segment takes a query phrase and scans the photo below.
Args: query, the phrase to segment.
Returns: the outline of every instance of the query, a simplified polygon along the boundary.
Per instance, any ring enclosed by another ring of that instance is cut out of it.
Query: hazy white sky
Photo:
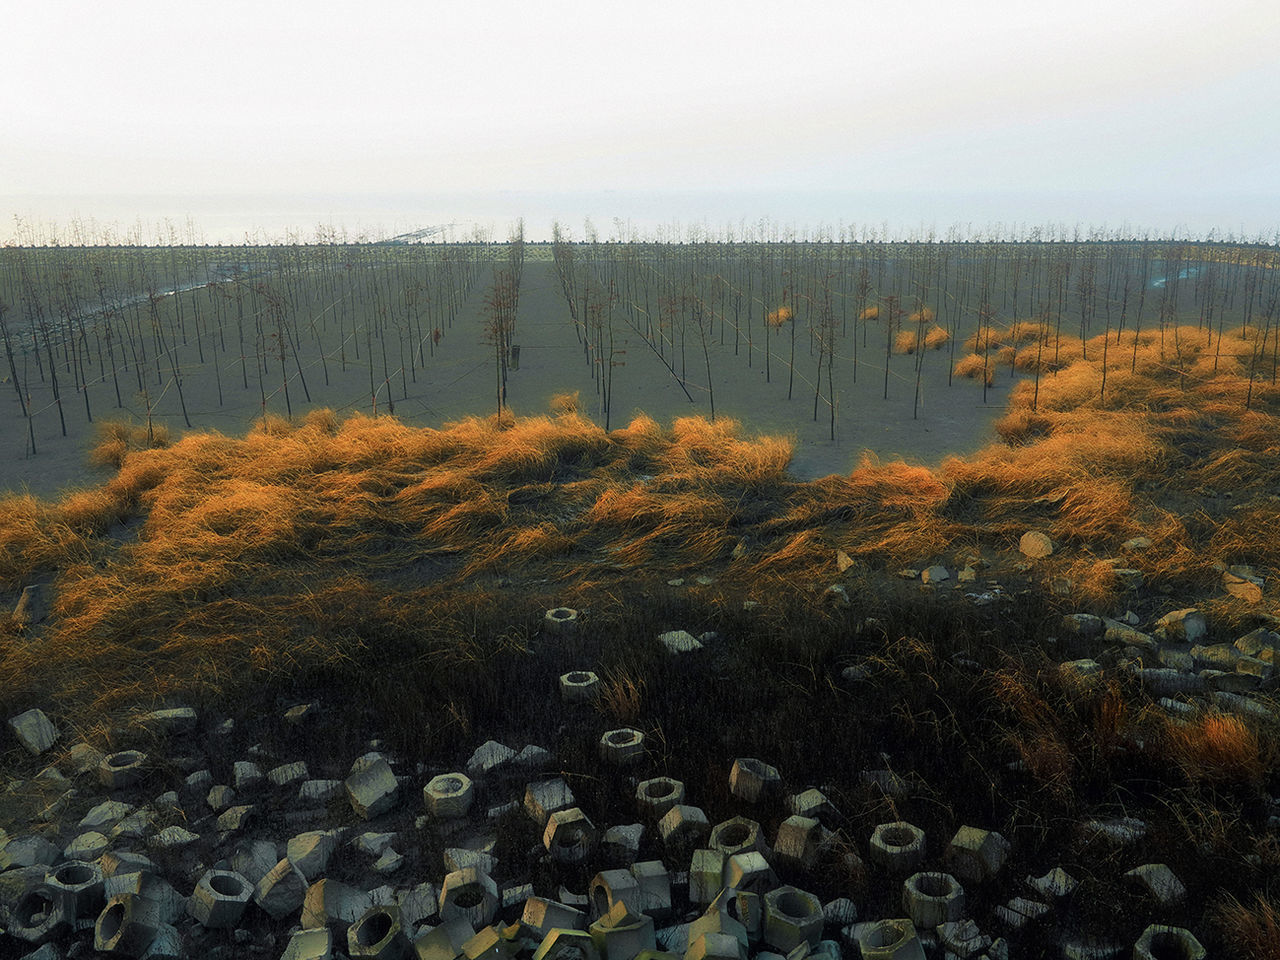
[[[1141,213],[1124,198],[1180,197],[1220,214],[1225,226],[1280,206],[1280,5],[1274,0],[1082,0],[1070,4],[1028,0],[790,0],[786,3],[526,0],[218,2],[119,0],[111,3],[40,0],[6,13],[0,108],[0,194],[93,197],[112,194],[224,195],[626,191],[738,191],[770,196],[798,190],[938,195],[962,210],[964,196],[1006,191],[1026,195],[1092,191],[1114,198],[1113,222]]]

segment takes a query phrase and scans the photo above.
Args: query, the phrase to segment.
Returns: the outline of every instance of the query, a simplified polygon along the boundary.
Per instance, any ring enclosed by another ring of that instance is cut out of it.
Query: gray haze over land
[[[313,242],[320,236],[333,240],[381,239],[429,227],[440,228],[437,239],[469,239],[477,229],[500,241],[519,217],[524,219],[528,241],[548,241],[556,221],[572,239],[584,239],[589,223],[601,240],[641,238],[676,241],[707,238],[768,239],[783,237],[840,239],[841,233],[884,239],[947,239],[950,235],[1025,239],[1038,230],[1044,236],[1190,237],[1275,242],[1280,228],[1280,198],[1235,195],[1129,194],[1098,192],[946,194],[835,191],[626,191],[538,192],[501,189],[473,194],[362,194],[22,196],[0,194],[0,209],[11,213],[0,225],[0,242],[52,239],[62,243],[140,240],[145,243],[179,243]]]

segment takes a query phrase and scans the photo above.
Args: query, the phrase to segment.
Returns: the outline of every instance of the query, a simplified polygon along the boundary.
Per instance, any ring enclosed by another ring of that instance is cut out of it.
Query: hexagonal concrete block
[[[516,752],[503,744],[490,739],[475,750],[465,765],[465,770],[468,776],[474,778],[480,778],[505,766],[517,756]]]
[[[729,908],[736,898],[735,891],[723,890],[711,903],[703,914],[688,924],[687,938],[690,945],[706,934],[727,934],[735,938],[744,949],[749,949],[750,939],[747,928],[743,922],[731,916]]]
[[[823,792],[816,788],[811,788],[787,798],[788,808],[792,814],[821,820],[824,816],[829,818],[836,813],[835,809]]]
[[[316,830],[302,833],[291,838],[286,845],[286,857],[298,870],[309,883],[324,873],[330,860],[338,845],[339,837],[337,831],[325,830]]]
[[[1185,900],[1187,893],[1186,887],[1165,863],[1144,864],[1129,871],[1124,875],[1142,886],[1153,899],[1163,907],[1172,907]]]
[[[465,917],[456,917],[435,927],[424,930],[413,940],[413,947],[418,960],[454,960],[463,954],[463,946],[477,933],[471,923]]]
[[[232,869],[244,877],[251,883],[256,885],[279,861],[278,852],[274,843],[261,839],[241,842],[232,852],[230,859]]]
[[[140,956],[154,939],[163,923],[161,906],[155,901],[137,894],[126,893],[108,898],[94,925],[94,949],[100,952],[119,953],[134,956]]]
[[[812,894],[791,886],[782,886],[764,894],[764,941],[780,951],[789,952],[804,942],[813,948],[821,937],[824,920],[824,916],[820,900]]]
[[[762,842],[761,828],[758,822],[741,816],[721,822],[712,828],[708,845],[710,849],[716,850],[729,857],[761,848]]]
[[[533,960],[601,960],[600,954],[591,934],[585,930],[569,929],[557,927],[547,932],[533,956]]]
[[[593,700],[600,694],[602,687],[598,675],[591,671],[570,671],[560,676],[559,685],[561,700],[566,703],[581,703]]]
[[[188,734],[196,728],[199,716],[193,707],[177,707],[156,710],[136,715],[129,720],[132,725],[160,735]]]
[[[482,927],[492,922],[496,914],[500,900],[497,884],[483,871],[473,867],[451,872],[445,876],[441,887],[439,912],[442,922],[459,918],[467,920],[474,928]]]
[[[331,960],[333,953],[333,936],[330,930],[322,928],[304,928],[293,933],[280,960]]]
[[[407,934],[412,934],[424,923],[430,921],[438,916],[439,893],[437,888],[433,883],[423,882],[410,888],[398,890],[396,894],[396,905],[400,908],[401,922]]]
[[[60,938],[67,932],[72,919],[66,901],[49,889],[46,884],[37,882],[23,893],[6,913],[8,932],[11,936],[31,944],[41,944]]]
[[[612,869],[599,872],[592,880],[588,889],[588,896],[593,912],[597,917],[605,915],[617,903],[622,902],[635,913],[643,912],[640,903],[640,886],[632,872],[626,869]]]
[[[253,901],[274,919],[279,920],[300,908],[303,904],[308,886],[306,878],[288,859],[284,857],[254,886]]]
[[[704,812],[699,807],[683,804],[677,804],[672,806],[659,822],[658,828],[664,843],[668,848],[678,851],[696,848],[710,836],[710,825]]]
[[[357,763],[358,768],[353,771],[344,784],[350,802],[357,815],[367,820],[381,815],[394,807],[398,797],[398,784],[391,768],[384,758],[378,757],[365,764]]]
[[[63,903],[68,917],[73,920],[97,916],[104,905],[104,876],[98,863],[66,862],[50,869],[46,875],[45,885],[53,895]]]
[[[373,905],[349,927],[347,933],[347,953],[352,958],[375,958],[379,960],[402,960],[410,955],[411,947],[402,927],[398,907],[386,905]]]
[[[203,926],[212,929],[234,927],[239,921],[254,891],[253,885],[243,876],[233,871],[221,870],[209,870],[200,879],[188,900],[187,913]]]
[[[59,732],[42,710],[34,708],[9,719],[8,723],[15,736],[24,748],[33,755],[38,755],[49,749],[58,738]]]
[[[944,860],[955,875],[964,881],[981,882],[993,879],[1001,870],[1008,858],[1011,848],[1007,840],[1000,833],[963,825],[957,831],[945,851]]]
[[[734,934],[722,932],[708,932],[699,935],[695,940],[691,941],[684,955],[684,960],[746,960],[747,950]]]
[[[733,795],[750,803],[756,803],[768,793],[780,789],[781,778],[776,768],[755,758],[737,758],[730,771],[730,789]]]
[[[555,861],[562,863],[580,863],[588,857],[596,845],[598,833],[593,824],[579,808],[574,807],[566,810],[556,811],[549,816],[543,835],[543,844]]]
[[[78,860],[87,862],[96,860],[110,848],[110,841],[102,834],[96,831],[88,831],[73,838],[64,849],[63,854],[66,859]]]
[[[725,858],[720,852],[707,849],[697,849],[692,855],[689,873],[689,900],[695,907],[710,904],[719,893],[723,886],[723,878],[725,867]]]
[[[577,630],[580,619],[579,612],[573,608],[563,607],[548,609],[544,615],[543,624],[544,629],[549,635],[566,636],[572,636]]]
[[[369,894],[330,878],[322,878],[308,888],[304,898],[301,913],[301,923],[304,928],[329,928],[334,930],[340,940],[345,940],[347,927],[368,910],[371,905]],[[437,908],[433,903],[432,912]]]
[[[773,869],[760,851],[749,851],[725,858],[722,876],[724,886],[736,890],[753,892],[762,894],[778,885],[778,879]]]
[[[905,821],[898,821],[878,825],[874,830],[869,843],[869,855],[872,860],[893,874],[906,875],[916,871],[924,860],[926,842],[923,830]]]
[[[884,919],[873,923],[859,924],[854,927],[856,941],[860,949],[863,960],[926,960],[925,952],[914,927],[909,919]]]
[[[606,914],[591,924],[588,929],[597,950],[605,957],[633,957],[644,949],[656,949],[656,937],[653,919],[647,915],[631,913],[624,903],[619,902]]]
[[[645,756],[644,733],[630,728],[621,728],[605,732],[600,739],[598,746],[599,756],[606,762],[618,765],[627,765],[636,763]]]
[[[1135,945],[1133,952],[1134,960],[1206,960],[1207,951],[1189,929],[1158,924],[1152,924],[1145,929]]]
[[[99,779],[103,786],[109,789],[122,789],[133,785],[141,780],[145,772],[148,758],[145,753],[135,750],[124,750],[104,756],[98,766]]]
[[[992,943],[992,938],[983,933],[972,919],[967,918],[960,920],[943,922],[936,929],[938,940],[948,952],[959,957],[975,957],[985,952]]]
[[[474,800],[474,784],[468,776],[462,773],[447,773],[432,778],[423,788],[424,804],[428,814],[439,819],[448,819],[466,816]]]
[[[668,652],[675,655],[690,653],[703,649],[703,645],[700,640],[685,630],[677,630],[661,633],[657,639]]]
[[[940,872],[917,872],[903,881],[902,900],[903,908],[917,928],[931,930],[945,922],[957,920],[963,916],[965,903],[963,888],[954,876]]]
[[[765,916],[764,898],[758,893],[727,888],[723,902],[728,915],[743,925],[747,932],[749,942],[756,943],[760,940],[764,932]]]
[[[539,936],[544,938],[552,929],[559,928],[585,931],[587,924],[587,915],[580,910],[559,902],[533,896],[525,901],[521,922]]]
[[[1060,900],[1070,896],[1078,886],[1078,882],[1061,867],[1055,867],[1039,878],[1027,876],[1024,882],[1034,891],[1047,900]]]
[[[232,767],[232,780],[234,788],[239,791],[247,791],[260,785],[266,777],[258,763],[251,761],[235,761]]]
[[[780,824],[774,843],[774,855],[783,862],[800,869],[806,870],[812,867],[817,860],[819,843],[821,836],[821,824],[815,819],[793,814]]]
[[[573,794],[562,778],[535,782],[527,785],[523,803],[525,811],[540,826],[544,828],[552,812],[573,807],[575,803]]]
[[[641,815],[649,820],[659,820],[673,805],[684,802],[685,788],[683,782],[667,777],[656,777],[641,782],[637,785],[636,794],[637,806]]]
[[[637,855],[644,833],[644,824],[618,824],[607,829],[601,837],[600,850],[603,858],[609,863],[631,863]]]
[[[671,875],[662,862],[656,860],[634,863],[629,870],[639,887],[638,911],[658,919],[664,919],[672,913],[672,890]]]
[[[32,834],[12,838],[0,848],[0,870],[39,865],[53,865],[61,856],[61,850],[42,836]]]
[[[279,787],[290,786],[303,782],[309,778],[309,772],[305,761],[295,761],[276,766],[268,771],[266,775],[267,780],[272,784]]]

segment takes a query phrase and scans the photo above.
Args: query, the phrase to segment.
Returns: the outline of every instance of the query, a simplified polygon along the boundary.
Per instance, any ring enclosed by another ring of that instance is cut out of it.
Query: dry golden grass
[[[787,306],[782,306],[775,310],[769,312],[766,317],[766,321],[769,326],[774,329],[779,329],[787,323],[792,321],[794,318],[793,310]]]
[[[893,349],[896,354],[913,354],[924,341],[924,331],[904,329],[895,336]]]
[[[939,326],[933,326],[927,330],[921,329],[904,329],[897,334],[894,340],[894,351],[899,354],[913,354],[918,349],[939,349],[949,341],[949,334],[945,329]]]
[[[574,391],[570,393],[562,393],[553,395],[549,404],[552,413],[559,414],[577,413],[580,405],[580,391]]]
[[[1280,960],[1280,905],[1262,893],[1256,893],[1252,902],[1244,902],[1229,894],[1224,895],[1213,904],[1209,912],[1209,920],[1219,932],[1225,945],[1230,949],[1232,956],[1254,958],[1258,960]]]
[[[641,719],[647,685],[643,677],[638,678],[628,671],[621,669],[607,671],[601,679],[602,690],[595,703],[598,710],[613,722],[632,723]]]
[[[1211,712],[1203,714],[1183,723],[1169,721],[1164,732],[1164,739],[1169,756],[1192,782],[1259,782],[1269,759],[1258,736],[1242,719],[1232,715]]]
[[[950,335],[945,328],[936,325],[931,327],[925,337],[925,344],[928,349],[934,350],[939,349],[950,340]]]
[[[800,483],[786,475],[794,441],[781,437],[747,438],[732,419],[677,418],[668,429],[643,415],[608,433],[577,413],[574,397],[557,398],[554,416],[468,418],[437,430],[410,427],[394,419],[318,411],[295,423],[269,416],[241,438],[197,432],[147,450],[137,427],[105,424],[96,458],[120,466],[108,483],[49,503],[18,495],[0,501],[0,578],[13,591],[40,575],[57,574],[56,604],[43,638],[5,661],[0,679],[14,697],[43,686],[80,705],[155,699],[178,686],[214,690],[249,676],[292,671],[351,658],[372,624],[408,634],[446,597],[485,577],[517,575],[608,586],[624,578],[710,571],[722,565],[781,584],[820,582],[837,547],[862,560],[914,564],[965,544],[1011,549],[1030,525],[1047,530],[1061,548],[1042,573],[1072,580],[1072,601],[1103,610],[1123,599],[1113,571],[1119,542],[1143,532],[1158,542],[1140,561],[1149,580],[1168,588],[1213,589],[1212,560],[1280,566],[1280,506],[1259,497],[1208,523],[1187,509],[1202,489],[1254,491],[1280,485],[1280,390],[1260,378],[1250,386],[1233,360],[1258,332],[1223,337],[1195,327],[1122,333],[1108,342],[1104,393],[1101,340],[1057,339],[1047,325],[1020,321],[991,333],[988,374],[1006,357],[1025,369],[1028,349],[1042,353],[1039,384],[1025,376],[1011,387],[1008,412],[996,427],[1004,442],[933,468],[864,458],[850,475]],[[1051,738],[1018,746],[1050,782],[1062,764]],[[1204,769],[1215,769],[1212,751],[1181,739],[1180,751]],[[423,587],[399,608],[387,600],[389,581]],[[957,363],[956,375],[980,376],[984,358],[974,353]],[[128,520],[138,527],[137,541],[121,545],[111,532]]]
[[[169,442],[169,431],[166,425],[153,425],[149,433],[148,427],[117,420],[104,420],[95,424],[95,444],[89,455],[91,465],[118,468],[129,451],[141,449],[166,447]]]
[[[994,357],[984,357],[979,353],[971,353],[957,361],[953,369],[955,376],[964,378],[980,380],[985,376],[988,387],[994,383],[996,364]]]

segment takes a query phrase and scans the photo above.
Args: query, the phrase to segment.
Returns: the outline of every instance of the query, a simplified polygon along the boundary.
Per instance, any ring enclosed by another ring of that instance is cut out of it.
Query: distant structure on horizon
[[[424,242],[428,240],[443,236],[445,232],[457,226],[457,222],[447,224],[424,227],[417,230],[402,234],[380,241],[381,244],[394,244],[399,245]]]

